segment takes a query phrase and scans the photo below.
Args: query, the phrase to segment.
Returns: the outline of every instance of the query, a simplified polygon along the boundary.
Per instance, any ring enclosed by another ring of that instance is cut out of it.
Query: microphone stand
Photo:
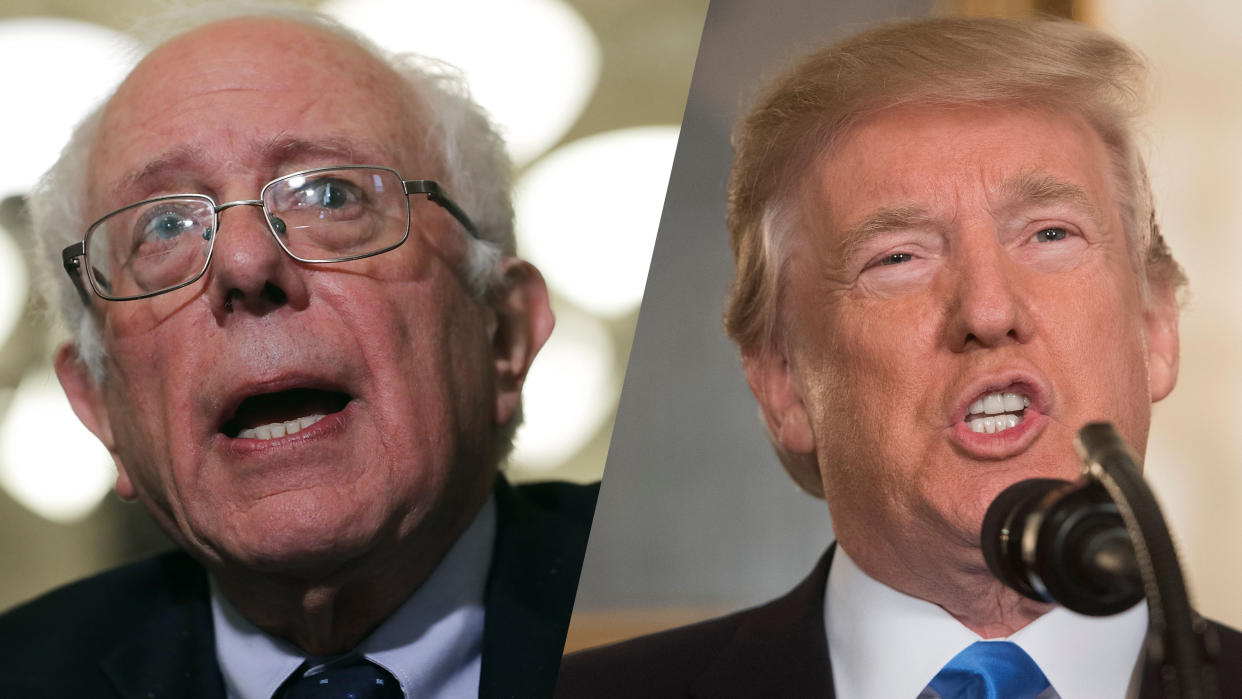
[[[1146,645],[1150,657],[1160,665],[1160,674],[1166,697],[1180,699],[1214,699],[1219,695],[1213,662],[1219,651],[1219,642],[1212,630],[1191,606],[1173,541],[1152,492],[1140,474],[1130,450],[1109,423],[1091,423],[1080,429],[1075,445],[1084,463],[1085,476],[1100,483],[1117,506],[1133,545],[1149,609],[1149,624]]]

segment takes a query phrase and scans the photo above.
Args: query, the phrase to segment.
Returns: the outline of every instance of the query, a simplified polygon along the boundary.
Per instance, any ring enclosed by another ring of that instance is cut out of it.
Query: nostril
[[[285,291],[277,285],[267,282],[263,288],[261,294],[264,299],[275,305],[281,305],[287,303],[287,295]]]
[[[287,294],[281,287],[267,281],[257,297],[262,300],[264,306],[275,307],[287,304],[288,298]],[[241,289],[232,289],[227,294],[224,301],[224,310],[232,313],[237,302],[245,303],[246,294]]]

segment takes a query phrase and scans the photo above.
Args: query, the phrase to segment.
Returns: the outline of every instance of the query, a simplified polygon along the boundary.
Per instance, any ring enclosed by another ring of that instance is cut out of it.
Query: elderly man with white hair
[[[551,690],[594,502],[594,488],[557,484],[511,487],[498,470],[519,420],[522,380],[554,325],[542,276],[514,253],[509,167],[501,140],[453,72],[423,58],[388,55],[320,15],[292,10],[233,13],[165,17],[166,31],[111,97],[85,121],[31,200],[48,289],[73,337],[55,355],[55,369],[76,413],[113,455],[120,497],[139,500],[181,549],[62,588],[0,617],[0,695],[49,697],[454,697],[546,696]]]

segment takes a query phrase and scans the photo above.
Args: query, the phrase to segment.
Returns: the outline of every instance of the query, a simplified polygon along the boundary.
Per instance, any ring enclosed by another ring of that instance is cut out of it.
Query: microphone
[[[1046,602],[1056,602],[1078,613],[1104,617],[1126,610],[1144,598],[1143,583],[1133,545],[1119,511],[1102,484],[1090,478],[1075,483],[1053,479],[1032,479],[1017,482],[998,495],[985,514],[981,539],[982,550],[989,569],[998,579],[1028,598]]]

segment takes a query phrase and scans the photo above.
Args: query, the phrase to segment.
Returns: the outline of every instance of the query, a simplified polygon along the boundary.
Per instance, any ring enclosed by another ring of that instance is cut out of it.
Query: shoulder
[[[164,607],[185,603],[197,593],[206,595],[206,578],[202,568],[182,551],[166,553],[93,576],[56,589],[0,615],[0,645],[5,652],[39,646],[51,651],[89,643],[118,630],[120,626],[129,627]]]
[[[726,616],[610,645],[569,654],[563,660],[558,678],[556,694],[557,699],[628,697],[681,697],[689,694],[700,674],[720,657],[750,617],[762,613],[763,607],[734,613]]]
[[[511,487],[515,494],[543,512],[589,525],[593,516],[600,486],[599,482],[582,485],[565,482],[551,481],[517,485]]]
[[[0,615],[0,688],[12,689],[13,681],[45,682],[51,678],[60,683],[76,676],[75,682],[105,681],[98,669],[101,660],[119,646],[132,640],[136,630],[147,626],[152,618],[169,610],[193,603],[196,598],[206,605],[206,578],[199,565],[182,552],[171,552],[66,585]]]
[[[587,541],[599,484],[584,486],[558,482],[546,482],[512,486],[503,477],[498,480],[494,490],[497,506],[497,529],[491,574],[492,584],[500,584],[539,609],[556,610],[555,616],[568,618]]]
[[[532,551],[531,555],[565,554],[572,558],[580,558],[585,548],[600,484],[578,485],[561,482],[541,482],[512,486],[502,477],[497,480],[494,490],[497,505],[498,523],[498,546],[505,550],[512,548]]]
[[[822,610],[826,580],[834,550],[831,546],[808,576],[787,594],[763,605],[704,622],[566,656],[561,666],[556,696],[561,699],[643,696],[656,698],[694,696],[729,697],[772,696],[832,696],[831,674]]]
[[[1217,669],[1220,693],[1222,697],[1242,696],[1242,632],[1227,626],[1213,622],[1209,622],[1210,626],[1215,630],[1217,643],[1215,664]]]

